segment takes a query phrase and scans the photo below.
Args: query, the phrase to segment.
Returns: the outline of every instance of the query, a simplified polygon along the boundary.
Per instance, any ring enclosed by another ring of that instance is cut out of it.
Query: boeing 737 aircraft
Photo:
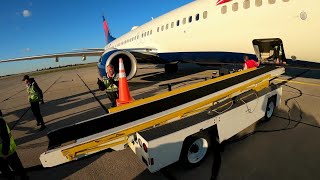
[[[117,38],[111,36],[108,25],[104,19],[104,26],[107,44],[103,49],[90,49],[80,52],[63,53],[10,59],[0,61],[4,62],[50,58],[55,58],[57,62],[60,57],[67,57],[82,56],[84,61],[87,56],[101,56],[98,65],[101,77],[105,75],[105,66],[111,64],[118,68],[118,58],[123,57],[128,80],[133,78],[137,71],[138,62],[164,63],[166,72],[176,72],[178,67],[177,62],[190,62],[200,64],[211,64],[242,63],[243,55],[248,54],[256,58],[262,63],[274,63],[272,58],[276,53],[282,61],[292,62],[291,60],[314,62],[316,63],[320,61],[320,55],[319,51],[320,43],[319,25],[320,13],[318,9],[320,6],[320,1],[312,0],[196,0],[150,21],[140,26],[135,26],[127,33]]]

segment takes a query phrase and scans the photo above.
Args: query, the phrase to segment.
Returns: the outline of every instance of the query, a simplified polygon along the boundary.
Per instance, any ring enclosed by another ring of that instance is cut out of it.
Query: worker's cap
[[[22,80],[22,81],[29,80],[29,76],[28,75],[24,75],[23,79]]]

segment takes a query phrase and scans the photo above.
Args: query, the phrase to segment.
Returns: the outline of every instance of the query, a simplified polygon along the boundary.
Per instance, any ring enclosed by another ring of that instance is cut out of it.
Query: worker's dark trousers
[[[14,179],[14,173],[15,173],[21,177],[21,179],[25,180],[28,179],[26,172],[16,152],[15,152],[9,156],[5,159],[2,157],[0,157],[0,171],[2,172],[2,176],[3,176],[9,180]],[[10,170],[12,169],[13,171]]]
[[[107,95],[109,99],[111,102],[111,107],[116,107],[116,99],[118,99],[118,92],[107,92]]]
[[[43,126],[45,125],[41,114],[40,109],[39,102],[30,102],[31,106],[31,109],[36,119],[37,123],[40,123],[42,127]]]

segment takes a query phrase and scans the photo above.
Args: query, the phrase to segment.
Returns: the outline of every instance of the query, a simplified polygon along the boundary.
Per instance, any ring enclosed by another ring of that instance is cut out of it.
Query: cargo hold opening
[[[278,38],[272,38],[270,39],[257,39],[253,40],[253,47],[256,55],[260,63],[265,64],[281,64],[286,63],[286,59],[284,49],[282,40]]]

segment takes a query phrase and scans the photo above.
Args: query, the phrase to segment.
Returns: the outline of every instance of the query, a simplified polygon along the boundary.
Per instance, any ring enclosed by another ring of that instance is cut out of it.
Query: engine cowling
[[[115,72],[118,73],[119,71],[119,58],[122,58],[123,60],[125,70],[127,79],[129,80],[133,78],[136,74],[137,70],[137,63],[136,58],[129,52],[124,50],[120,50],[112,49],[114,50],[107,51],[102,55],[100,60],[98,66],[100,72],[100,76],[106,76],[106,67],[110,64],[112,64],[114,67]]]

